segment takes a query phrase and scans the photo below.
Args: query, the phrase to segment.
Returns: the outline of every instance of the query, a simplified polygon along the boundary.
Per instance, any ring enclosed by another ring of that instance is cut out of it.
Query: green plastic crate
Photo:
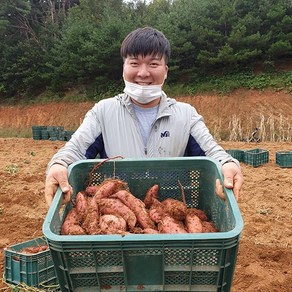
[[[256,167],[260,166],[269,162],[269,151],[264,149],[256,148],[257,149],[246,150],[244,153],[244,163],[248,164],[254,167]]]
[[[32,138],[35,140],[42,140],[42,131],[45,130],[46,130],[46,126],[32,126]]]
[[[66,130],[65,133],[65,141],[69,141],[74,133],[75,131],[70,130]]]
[[[72,206],[69,202],[64,209],[62,205],[62,192],[58,189],[43,224],[43,232],[49,244],[59,283],[62,291],[217,291],[230,291],[236,262],[240,235],[243,227],[243,221],[232,191],[225,189],[226,197],[225,202],[215,194],[215,181],[219,178],[222,183],[221,167],[215,161],[205,157],[201,158],[196,157],[186,158],[126,159],[109,160],[96,170],[92,172],[93,167],[103,160],[88,160],[76,162],[69,167],[69,181],[73,188],[74,194],[85,189],[88,183],[90,172],[93,183],[97,184],[110,177],[119,177],[127,182],[131,191],[136,197],[143,199],[148,188],[157,182],[160,186],[159,195],[160,200],[170,197],[181,200],[181,191],[178,180],[183,187],[188,207],[196,207],[204,210],[220,231],[215,233],[169,234],[140,234],[114,235],[60,235],[60,229],[64,218]]]
[[[53,261],[49,249],[35,254],[29,255],[21,252],[21,250],[27,247],[31,247],[39,245],[47,244],[45,237],[41,237],[13,245],[4,249],[4,262],[5,260],[4,277],[6,282],[17,285],[23,283],[29,286],[41,288],[47,287],[56,288],[58,287],[58,284]]]
[[[277,151],[276,154],[276,164],[280,166],[281,167],[286,167],[284,168],[292,167],[292,151]]]
[[[47,130],[42,130],[41,132],[42,140],[48,140],[49,138],[49,131]]]
[[[244,150],[236,149],[229,149],[225,151],[232,156],[232,157],[236,159],[240,162],[243,162],[244,160],[244,152],[245,152]]]

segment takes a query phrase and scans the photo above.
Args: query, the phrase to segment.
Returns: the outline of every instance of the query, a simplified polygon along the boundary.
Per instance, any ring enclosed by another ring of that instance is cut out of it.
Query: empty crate
[[[268,163],[269,159],[269,151],[264,149],[256,148],[257,149],[246,150],[244,153],[244,163],[248,164],[254,167],[257,167],[266,163]]]
[[[244,150],[236,149],[229,149],[225,151],[232,156],[232,157],[236,159],[240,162],[243,162],[244,160]]]
[[[281,167],[292,167],[292,151],[277,151],[276,154],[276,164],[280,166]]]

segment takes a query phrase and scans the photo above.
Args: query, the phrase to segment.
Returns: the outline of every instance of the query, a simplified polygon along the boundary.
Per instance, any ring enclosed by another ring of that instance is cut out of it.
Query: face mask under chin
[[[124,79],[125,85],[124,92],[136,101],[141,104],[146,104],[162,96],[162,85],[150,85],[142,86],[138,84],[132,83],[125,80]]]

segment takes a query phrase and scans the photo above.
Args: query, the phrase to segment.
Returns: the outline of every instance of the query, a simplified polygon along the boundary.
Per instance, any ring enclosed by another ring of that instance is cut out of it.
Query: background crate
[[[69,141],[70,140],[72,135],[73,135],[75,131],[71,130],[66,130],[65,133],[65,141]]]
[[[35,140],[42,140],[42,131],[45,130],[46,130],[46,126],[32,126],[32,138]]]
[[[19,285],[17,284],[23,283],[29,286],[35,287],[42,288],[46,286],[53,286],[57,287],[57,279],[51,255],[49,250],[42,251],[36,254],[30,255],[21,252],[21,250],[27,247],[31,247],[40,245],[47,244],[45,237],[40,237],[35,239],[13,245],[4,249],[4,262],[5,260],[4,277],[6,282],[9,283]]]
[[[256,148],[257,149],[246,150],[244,153],[244,163],[248,164],[254,167],[257,167],[266,163],[268,163],[269,159],[269,151],[264,149]]]
[[[229,149],[225,151],[232,156],[232,157],[236,159],[240,162],[243,162],[244,160],[244,152],[245,152],[244,150],[234,149]]]
[[[292,151],[277,151],[276,154],[276,164],[280,166],[281,167],[292,167]]]
[[[159,195],[160,200],[170,197],[180,200],[182,199],[179,181],[184,189],[188,207],[196,207],[204,210],[220,231],[215,233],[165,234],[91,235],[60,236],[61,225],[72,204],[68,203],[64,209],[62,206],[62,192],[58,190],[51,205],[43,225],[43,231],[49,244],[57,275],[62,291],[193,291],[230,291],[237,255],[239,239],[243,226],[242,218],[232,191],[225,189],[226,197],[225,202],[215,194],[215,185],[216,179],[222,180],[219,164],[208,158],[191,157],[193,158],[172,158],[139,160],[131,159],[109,160],[93,172],[93,167],[103,160],[89,160],[76,162],[69,167],[69,181],[73,188],[75,197],[77,192],[84,190],[88,184],[90,173],[93,182],[97,184],[110,177],[119,177],[127,182],[131,191],[136,197],[143,199],[148,188],[157,182],[160,186]]]

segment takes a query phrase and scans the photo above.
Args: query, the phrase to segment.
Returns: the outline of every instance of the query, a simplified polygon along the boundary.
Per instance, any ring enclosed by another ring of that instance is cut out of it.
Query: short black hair
[[[122,43],[120,51],[121,55],[123,59],[127,58],[128,56],[132,56],[136,57],[139,55],[145,56],[148,55],[156,55],[162,58],[164,57],[166,64],[168,63],[170,56],[170,44],[168,40],[162,32],[154,28],[150,27],[145,27],[143,28],[139,28],[129,33],[125,38]]]

